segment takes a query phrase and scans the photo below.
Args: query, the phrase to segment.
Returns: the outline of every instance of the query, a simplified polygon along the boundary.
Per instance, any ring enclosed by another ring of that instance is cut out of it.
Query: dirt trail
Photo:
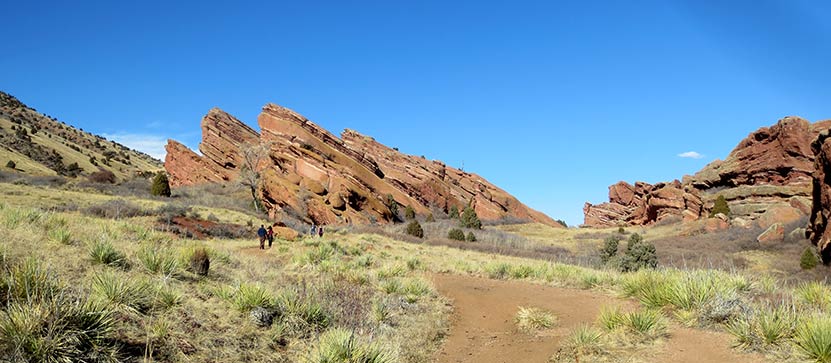
[[[488,363],[548,362],[550,357],[556,353],[562,340],[577,326],[594,322],[602,306],[615,305],[625,307],[634,305],[630,302],[587,291],[552,287],[514,281],[500,281],[464,276],[443,274],[433,276],[433,280],[439,292],[453,301],[454,310],[450,333],[443,347],[436,355],[437,363],[456,363],[465,362]],[[729,348],[730,337],[724,334],[674,327],[670,329],[671,338],[659,347],[659,351],[639,360],[645,362],[691,363],[696,362],[722,362],[751,363],[764,361],[763,357],[736,353]],[[519,306],[540,307],[551,311],[559,317],[557,327],[536,337],[517,332],[513,320]]]

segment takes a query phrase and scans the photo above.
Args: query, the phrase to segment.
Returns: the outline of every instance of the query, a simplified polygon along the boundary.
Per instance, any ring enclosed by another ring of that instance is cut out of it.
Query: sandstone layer
[[[232,182],[240,180],[245,160],[243,155],[259,149],[265,154],[254,168],[262,176],[257,192],[271,218],[278,219],[288,215],[319,224],[366,223],[386,223],[397,219],[389,208],[391,198],[402,208],[409,205],[420,215],[446,212],[453,207],[462,208],[470,204],[483,220],[511,219],[538,222],[558,227],[562,226],[547,216],[524,205],[511,195],[479,176],[450,167],[439,161],[429,161],[420,157],[402,154],[352,130],[346,130],[339,138],[292,110],[273,104],[267,104],[258,118],[260,134],[232,116],[218,109],[213,109],[202,120],[202,141],[199,147],[201,156],[172,140],[168,141],[165,165],[173,187],[210,183]]]
[[[609,202],[596,205],[586,203],[584,208],[585,226],[594,227],[605,227],[623,225],[643,225],[656,222],[671,216],[679,220],[690,220],[707,216],[717,196],[724,196],[734,217],[753,221],[761,218],[765,228],[774,222],[762,217],[770,214],[769,210],[776,209],[779,214],[788,215],[791,222],[795,213],[804,216],[809,208],[811,191],[811,176],[815,169],[811,143],[821,131],[831,127],[831,120],[818,122],[813,124],[799,117],[785,117],[772,126],[760,128],[739,143],[725,160],[716,160],[692,176],[685,176],[681,182],[650,184],[638,182],[633,186],[623,181],[609,187]],[[789,208],[785,213],[781,208]]]

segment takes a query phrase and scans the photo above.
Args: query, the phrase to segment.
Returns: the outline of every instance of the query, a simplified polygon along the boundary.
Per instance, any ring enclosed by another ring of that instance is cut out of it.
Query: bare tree
[[[258,196],[258,191],[261,185],[263,165],[260,165],[267,159],[271,147],[271,143],[259,143],[257,144],[245,143],[240,146],[240,150],[242,157],[242,164],[240,170],[239,180],[240,184],[249,188],[255,209],[259,212],[262,206]]]

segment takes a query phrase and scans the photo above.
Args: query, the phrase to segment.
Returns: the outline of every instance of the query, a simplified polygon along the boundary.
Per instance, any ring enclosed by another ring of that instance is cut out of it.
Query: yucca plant
[[[303,359],[307,363],[393,363],[395,360],[389,349],[385,349],[381,345],[365,342],[360,339],[353,333],[344,329],[335,329],[326,332],[320,336],[318,345]]]
[[[769,307],[763,308],[757,311],[756,319],[759,331],[759,335],[763,343],[767,345],[778,345],[788,339],[793,335],[797,319],[797,315],[792,307],[780,305],[775,307]]]
[[[111,273],[104,272],[95,276],[93,280],[92,290],[100,299],[109,303],[116,307],[140,313],[145,313],[151,310],[154,304],[154,297],[151,285],[142,280],[137,281],[125,279]]]
[[[794,337],[794,343],[806,358],[816,362],[825,363],[831,362],[831,317],[824,315],[816,315],[805,319],[797,326]]]
[[[811,282],[807,282],[800,285],[794,290],[794,296],[802,303],[810,307],[822,310],[825,310],[831,307],[831,290],[824,282],[812,281]]]
[[[663,315],[659,310],[651,309],[645,309],[626,314],[625,325],[627,327],[633,332],[647,338],[657,338],[666,334],[667,330],[667,327],[665,319]]]
[[[71,236],[72,236],[70,232],[65,228],[57,228],[53,229],[49,229],[48,233],[50,240],[66,245],[72,244]]]
[[[733,335],[736,340],[735,346],[748,349],[757,344],[760,340],[756,332],[753,320],[748,317],[743,316],[729,321],[724,325],[726,330],[732,335]]]
[[[557,320],[556,316],[550,312],[539,308],[527,307],[519,307],[519,309],[515,316],[515,322],[520,331],[531,332],[548,329],[553,327]]]
[[[123,253],[119,251],[108,241],[101,239],[92,244],[89,249],[89,254],[94,264],[95,263],[113,266],[124,267],[128,266],[126,257]]]
[[[137,252],[136,256],[144,269],[151,274],[160,274],[166,276],[172,276],[178,271],[178,262],[175,255],[173,254],[167,249],[156,246],[143,245]]]
[[[291,334],[297,336],[304,336],[312,332],[321,331],[330,325],[331,320],[329,312],[320,304],[308,296],[302,296],[293,290],[285,290],[278,295],[276,300],[278,309],[282,314],[281,319],[281,323],[285,326],[287,334]]]
[[[603,328],[608,331],[615,330],[620,327],[625,323],[625,315],[618,306],[611,307],[604,306],[599,313],[597,323]]]
[[[274,306],[274,299],[273,295],[260,285],[256,284],[241,284],[232,297],[232,302],[237,309],[242,312],[248,312],[255,308],[260,307],[268,309]]]
[[[595,328],[588,325],[581,325],[575,329],[567,339],[566,346],[572,350],[576,358],[579,360],[581,356],[594,355],[604,351],[603,334]]]

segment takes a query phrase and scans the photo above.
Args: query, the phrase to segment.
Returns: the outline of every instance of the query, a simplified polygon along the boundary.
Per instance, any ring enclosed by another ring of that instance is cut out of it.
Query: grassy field
[[[84,208],[120,198],[146,209],[160,208],[170,201],[137,197],[122,197],[64,188],[3,184],[3,202],[0,206],[0,293],[0,355],[15,361],[106,361],[295,362],[428,362],[448,330],[449,305],[430,283],[430,274],[449,273],[589,290],[636,301],[643,308],[632,311],[604,311],[592,325],[575,330],[556,361],[622,361],[649,344],[656,344],[677,325],[730,332],[738,349],[762,352],[775,362],[831,361],[831,323],[826,312],[831,306],[831,290],[823,281],[787,282],[773,266],[776,251],[741,252],[754,262],[749,269],[662,268],[628,273],[525,256],[511,256],[411,240],[396,234],[396,226],[379,232],[332,228],[326,237],[277,242],[273,249],[259,250],[252,239],[188,240],[155,230],[153,216],[111,219],[88,216],[81,209],[62,211],[53,207],[71,203]],[[597,250],[603,238],[617,230],[549,229],[535,225],[496,226],[480,232],[484,244],[496,243],[508,233],[516,237],[511,243],[558,246],[581,254]],[[210,213],[225,221],[244,224],[257,215],[213,206],[193,206],[203,216]],[[533,310],[516,319],[530,326],[545,324],[547,317]],[[642,231],[648,240],[661,241],[671,237],[668,228]],[[424,229],[439,240],[441,221]],[[201,274],[206,255],[210,263],[207,275]]]

